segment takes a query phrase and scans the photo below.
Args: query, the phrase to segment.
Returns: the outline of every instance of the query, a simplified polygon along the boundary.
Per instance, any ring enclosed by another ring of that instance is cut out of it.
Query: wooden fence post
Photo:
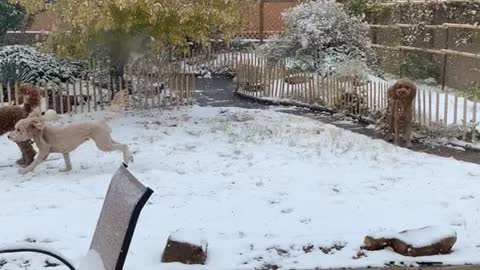
[[[262,43],[264,42],[265,34],[265,0],[259,0],[259,34],[260,42]]]
[[[448,55],[446,52],[443,58],[442,81],[442,91],[444,91],[445,90],[446,80],[447,67],[448,59]],[[449,48],[450,31],[448,25],[446,28],[445,48],[447,51]]]

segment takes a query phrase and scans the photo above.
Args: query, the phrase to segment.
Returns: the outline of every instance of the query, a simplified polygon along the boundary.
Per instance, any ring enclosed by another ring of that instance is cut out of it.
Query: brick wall
[[[266,0],[264,5],[265,19],[265,29],[264,29],[266,37],[270,36],[277,33],[284,31],[284,24],[282,18],[282,13],[288,9],[297,5],[298,5],[299,1],[297,0]],[[256,9],[251,11],[250,18],[251,16],[250,24],[246,26],[244,31],[241,37],[246,38],[252,38],[256,39],[260,37],[259,32],[259,27],[260,9],[257,7]]]

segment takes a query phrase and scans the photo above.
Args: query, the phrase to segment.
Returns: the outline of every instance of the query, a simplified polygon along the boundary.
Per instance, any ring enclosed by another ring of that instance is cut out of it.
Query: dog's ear
[[[33,118],[32,117],[30,124],[34,127],[39,130],[43,130],[45,127],[46,126],[45,121],[41,116]]]
[[[34,109],[29,115],[28,118],[32,118],[41,117],[41,112],[39,108]]]

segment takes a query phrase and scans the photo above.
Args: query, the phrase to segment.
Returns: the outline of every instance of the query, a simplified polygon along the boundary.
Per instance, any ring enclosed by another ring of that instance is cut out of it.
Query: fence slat
[[[431,126],[433,121],[431,120],[433,119],[432,116],[432,93],[430,89],[428,95],[429,100],[428,101],[429,113],[428,126]]]
[[[458,96],[456,93],[454,96],[454,125],[457,125],[458,121],[457,123],[458,106]]]
[[[435,111],[435,124],[438,125],[440,120],[439,121],[440,116],[439,115],[440,97],[440,93],[438,92],[436,92]]]
[[[472,124],[472,132],[471,130],[472,142],[475,143],[476,143],[476,138],[477,128],[477,101],[478,100],[474,99],[473,103],[473,107]]]
[[[12,106],[11,88],[11,86],[10,82],[7,82],[7,97],[9,106]]]
[[[0,107],[4,106],[5,105],[4,102],[4,90],[3,85],[1,85],[0,90]]]
[[[17,83],[15,83],[14,90],[15,100],[15,104],[18,105],[19,105],[19,91],[18,93],[19,88],[19,84]]]
[[[55,87],[57,90],[58,94],[59,108],[61,113],[63,113],[65,112],[64,108],[64,104],[63,91],[62,83],[57,84],[59,85],[55,85]]]
[[[427,124],[429,120],[427,120],[426,105],[426,95],[425,90],[422,90],[423,96],[423,125],[427,125]]]
[[[81,102],[81,95],[79,98],[77,95],[76,87],[77,81],[73,81],[72,88],[72,92],[74,101],[73,108],[74,113],[77,114],[78,112],[78,103]]]
[[[445,126],[448,126],[448,107],[449,103],[448,92],[443,93],[445,94],[444,112],[444,122]]]
[[[422,118],[421,101],[421,96],[420,91],[417,91],[416,101],[417,103],[417,111],[416,109],[417,115],[417,122],[420,124],[422,124]]]
[[[467,102],[468,102],[467,98],[464,97],[463,100],[464,100],[463,109],[463,128],[464,132],[463,137],[464,142],[466,139],[468,130],[466,129],[468,128],[467,125],[468,122],[467,117]]]

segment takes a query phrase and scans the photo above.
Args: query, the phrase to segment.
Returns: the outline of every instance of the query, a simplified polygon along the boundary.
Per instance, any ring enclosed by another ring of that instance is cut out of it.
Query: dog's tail
[[[111,103],[111,105],[105,117],[105,121],[109,121],[123,114],[127,105],[128,105],[128,96],[127,91],[123,90],[117,93],[114,97]]]
[[[26,112],[29,113],[33,111],[34,109],[40,105],[40,92],[38,88],[32,85],[24,84],[19,87],[19,92],[23,97],[24,104],[23,105]]]

